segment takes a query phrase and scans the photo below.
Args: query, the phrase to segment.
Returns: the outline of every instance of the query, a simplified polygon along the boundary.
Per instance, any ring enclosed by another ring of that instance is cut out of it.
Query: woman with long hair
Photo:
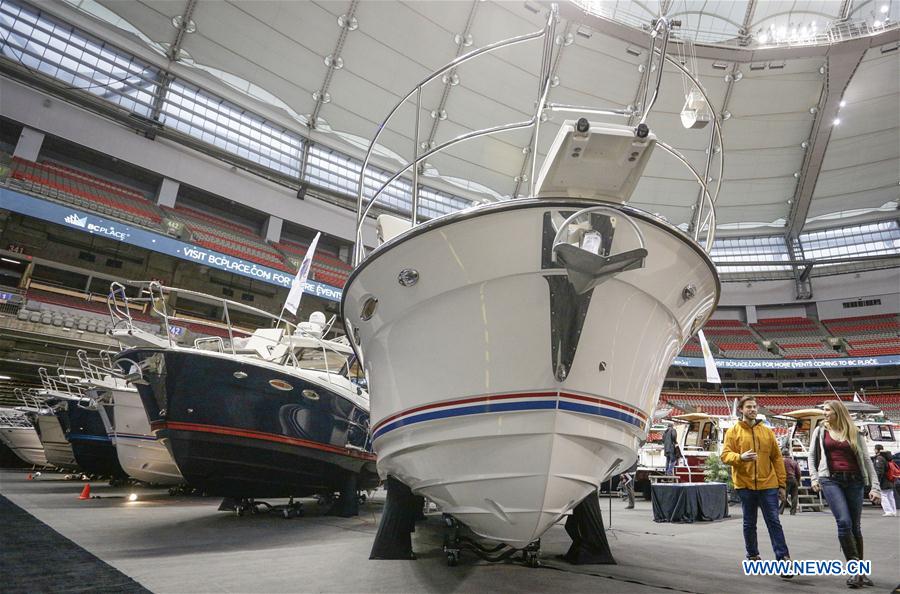
[[[812,488],[817,492],[822,491],[837,524],[839,543],[847,561],[864,559],[861,517],[865,488],[870,487],[870,497],[873,502],[880,499],[880,486],[871,460],[868,455],[864,438],[853,422],[844,403],[838,400],[829,400],[824,405],[825,423],[816,428],[812,436],[808,459]],[[866,576],[850,576],[847,582],[848,587],[856,589],[864,585],[874,585]]]

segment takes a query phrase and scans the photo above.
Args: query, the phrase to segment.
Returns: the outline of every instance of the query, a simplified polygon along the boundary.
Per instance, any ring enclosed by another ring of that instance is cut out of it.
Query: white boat
[[[900,438],[894,428],[894,423],[890,421],[878,407],[864,402],[844,402],[857,428],[865,436],[868,452],[870,457],[875,455],[875,446],[881,444],[886,451],[895,452],[900,450]],[[790,430],[788,440],[794,458],[805,459],[810,445],[809,441],[813,430],[819,424],[824,423],[824,410],[820,408],[809,408],[789,412],[781,415],[794,421]]]
[[[696,240],[656,216],[626,205],[658,140],[645,125],[631,127],[593,123],[584,118],[562,124],[530,197],[479,206],[417,224],[415,192],[411,222],[382,215],[378,222],[381,244],[365,257],[358,233],[356,267],[345,286],[342,304],[345,325],[368,375],[374,445],[382,478],[394,477],[482,536],[520,548],[530,544],[612,476],[632,466],[673,357],[714,311],[720,290],[712,261]],[[538,127],[549,83],[546,70],[536,115],[528,125]],[[358,221],[362,222],[378,195],[364,208],[360,189]],[[406,169],[430,156],[436,149],[420,154]],[[499,131],[494,127],[452,142]],[[427,80],[461,63],[459,59]],[[545,32],[552,39],[552,16]],[[706,204],[713,201],[703,183]]]
[[[858,429],[865,437],[870,458],[875,455],[875,446],[879,444],[887,451],[894,453],[900,450],[900,437],[895,429],[895,423],[888,419],[882,410],[876,406],[867,403],[847,402],[846,404]]]
[[[48,462],[42,445],[33,425],[23,412],[13,409],[0,409],[0,440],[16,454],[23,461],[34,466],[47,466]]]
[[[78,467],[72,447],[65,435],[63,428],[53,409],[45,403],[45,399],[35,390],[28,391],[17,389],[16,394],[23,406],[16,408],[24,413],[32,424],[41,444],[47,463],[61,470],[77,470]]]
[[[120,465],[129,476],[145,483],[163,485],[183,485],[184,480],[169,451],[151,430],[149,421],[136,388],[129,385],[115,369],[109,355],[103,352],[98,360],[89,359],[85,351],[78,351],[78,358],[84,373],[84,382],[88,396],[102,405],[98,407],[105,429],[115,448]]]

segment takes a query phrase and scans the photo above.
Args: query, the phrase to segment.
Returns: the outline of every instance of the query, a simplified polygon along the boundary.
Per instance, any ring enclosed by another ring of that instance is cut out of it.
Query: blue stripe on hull
[[[480,405],[433,411],[415,415],[394,421],[378,429],[373,436],[374,440],[388,432],[401,427],[426,421],[478,414],[500,412],[509,412],[533,410],[551,410],[557,408],[561,410],[604,417],[623,422],[638,428],[642,430],[645,422],[639,418],[626,412],[594,405],[577,403],[564,400],[558,401],[554,399],[528,402],[498,402]]]
[[[387,432],[400,427],[424,421],[483,413],[520,411],[527,410],[539,410],[556,409],[556,401],[538,401],[536,402],[501,402],[428,412],[395,421],[382,427],[373,435],[373,439],[377,438]]]

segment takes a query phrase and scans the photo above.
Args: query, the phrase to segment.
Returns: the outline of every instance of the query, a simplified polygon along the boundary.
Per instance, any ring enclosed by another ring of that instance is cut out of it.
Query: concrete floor
[[[555,526],[542,539],[542,567],[534,570],[515,563],[489,564],[465,554],[458,567],[448,567],[440,550],[442,527],[438,513],[419,525],[413,539],[418,561],[368,561],[383,502],[376,495],[355,519],[327,518],[313,500],[306,503],[306,517],[287,520],[269,515],[241,517],[217,511],[218,499],[169,496],[165,490],[136,489],[140,500],[128,503],[124,497],[131,490],[93,482],[92,493],[101,499],[78,500],[84,483],[64,480],[53,472],[28,482],[23,471],[0,471],[0,492],[32,515],[154,592],[454,592],[509,591],[658,593],[662,591],[717,592],[845,592],[843,577],[798,577],[787,583],[775,577],[744,577],[740,564],[743,553],[739,507],[731,507],[732,518],[717,523],[684,524],[654,524],[649,502],[639,501],[635,510],[626,510],[619,500],[601,501],[617,566],[572,566],[554,559],[571,544],[561,525]],[[867,558],[873,561],[874,592],[891,592],[900,582],[900,518],[882,518],[880,508],[865,506],[863,520]],[[782,518],[793,559],[840,559],[832,514],[810,512]],[[760,540],[763,558],[773,558],[761,520]]]

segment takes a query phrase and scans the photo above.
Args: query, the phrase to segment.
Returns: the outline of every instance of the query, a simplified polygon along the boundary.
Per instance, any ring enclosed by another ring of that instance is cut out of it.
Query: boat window
[[[695,421],[690,423],[684,442],[685,447],[695,447],[700,448],[702,445],[701,431],[704,431],[709,424],[707,423],[702,423],[698,421]]]
[[[868,424],[868,438],[874,441],[894,441],[894,436],[893,429],[890,425],[884,424]]]

